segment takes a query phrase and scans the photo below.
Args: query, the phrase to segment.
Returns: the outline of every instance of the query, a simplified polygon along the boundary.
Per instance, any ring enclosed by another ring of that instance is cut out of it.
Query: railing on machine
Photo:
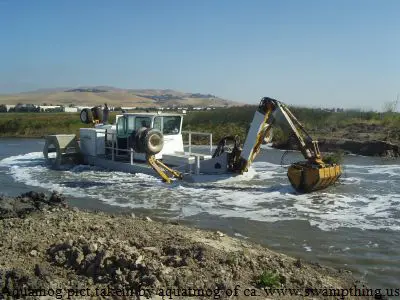
[[[105,144],[104,150],[108,149],[111,150],[111,161],[115,161],[116,157],[127,157],[124,155],[117,154],[121,152],[126,152],[130,154],[130,164],[133,165],[134,152],[133,148],[127,149],[123,149],[118,147],[118,145],[116,137],[116,133],[108,132],[106,129],[104,135],[105,142],[104,146]],[[209,141],[210,153],[212,155],[213,148],[212,133],[208,133],[189,131],[182,131],[182,134],[188,134],[188,144],[187,144],[189,152],[188,153],[190,156],[192,153],[192,135],[197,136],[204,136],[209,137]],[[111,146],[108,146],[110,141],[109,136],[111,136]],[[97,141],[97,130],[95,136],[95,140]],[[129,137],[127,137],[127,145],[129,142]],[[96,149],[96,154],[98,150]],[[97,143],[96,144],[96,148],[97,148]]]
[[[130,155],[130,162],[131,166],[133,164],[133,160],[134,152],[133,148],[128,149],[124,149],[118,148],[117,141],[116,137],[115,139],[116,133],[111,133],[106,130],[108,129],[105,129],[105,133],[104,140],[105,138],[104,145],[104,149],[110,149],[111,151],[111,160],[114,161],[116,157],[120,157],[122,156],[117,153],[122,152],[128,152]],[[111,135],[111,146],[107,146],[109,143],[108,136]],[[95,141],[97,141],[97,131],[96,130],[95,137]],[[96,143],[96,154],[97,152],[97,142]],[[128,138],[130,137],[127,137],[127,144],[128,142]],[[104,156],[107,156],[106,152]]]
[[[188,145],[189,155],[191,155],[192,141],[192,135],[199,136],[209,136],[210,153],[212,156],[213,146],[212,137],[212,133],[208,133],[189,131],[182,131],[182,134],[188,134]]]
[[[129,146],[129,137],[127,137],[127,149],[118,149],[118,139],[114,138],[116,133],[108,133],[106,128],[104,131],[105,136],[104,137],[104,157],[107,158],[107,149],[111,149],[111,157],[112,161],[115,161],[115,156],[118,156],[119,151],[128,152],[130,153],[130,165],[133,165],[134,161],[134,151],[132,147],[128,148]],[[165,172],[169,172],[174,178],[182,179],[183,175],[181,172],[171,168],[155,158],[155,155],[146,155],[146,161],[153,169],[163,180],[165,182],[171,183],[172,181],[171,177]],[[95,152],[97,156],[97,132],[95,131]],[[111,147],[108,145],[110,144],[108,140],[109,135],[111,135]],[[121,156],[126,157],[125,154]],[[117,145],[117,147],[114,146]]]

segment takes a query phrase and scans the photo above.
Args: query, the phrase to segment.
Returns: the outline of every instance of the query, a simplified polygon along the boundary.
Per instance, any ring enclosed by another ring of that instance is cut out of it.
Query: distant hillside
[[[15,104],[19,103],[41,105],[45,104],[50,105],[95,105],[100,105],[107,102],[109,106],[123,106],[152,107],[157,106],[161,107],[176,106],[234,106],[243,104],[220,98],[211,94],[193,93],[187,93],[176,91],[169,89],[122,89],[105,86],[96,86],[94,87],[64,88],[44,89],[28,92],[4,95],[0,95],[0,104]]]

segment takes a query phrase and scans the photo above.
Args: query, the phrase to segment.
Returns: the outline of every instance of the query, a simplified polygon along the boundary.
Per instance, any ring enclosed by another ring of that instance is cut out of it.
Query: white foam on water
[[[362,174],[381,175],[388,175],[391,177],[400,177],[400,165],[396,164],[384,164],[382,165],[346,165],[345,167],[345,171],[346,171],[357,174]]]
[[[257,176],[256,174],[257,179],[262,180],[268,180],[273,178],[282,177],[286,177],[286,175],[287,169],[279,165],[274,164],[266,162],[255,162],[253,165],[254,167],[257,171]]]
[[[252,179],[256,174],[254,168],[250,167],[247,172],[233,176],[231,174],[227,174],[203,175],[197,175],[193,174],[191,175],[191,179],[193,179],[194,183],[207,183],[230,184],[239,183],[244,181],[248,181]]]
[[[34,160],[41,161],[39,162],[44,162],[44,158],[42,152],[34,152],[30,153],[21,155],[13,156],[5,158],[0,161],[0,166],[9,166],[17,164],[22,164],[22,165],[30,163]]]
[[[0,161],[0,167],[6,168],[15,181],[28,185],[58,191],[74,197],[97,199],[107,204],[121,207],[153,209],[168,212],[177,217],[187,217],[205,213],[222,217],[234,217],[266,222],[273,222],[285,220],[304,220],[323,230],[334,230],[341,227],[347,227],[363,229],[388,229],[400,231],[400,194],[393,191],[382,192],[369,187],[368,179],[354,172],[366,173],[368,175],[383,172],[389,176],[400,176],[400,167],[396,165],[387,165],[365,166],[351,165],[347,166],[351,176],[342,179],[343,184],[324,191],[308,194],[297,194],[287,181],[286,169],[279,165],[266,162],[257,162],[253,164],[255,171],[249,171],[251,179],[244,180],[236,179],[215,183],[193,184],[175,182],[170,185],[162,183],[160,179],[149,175],[106,171],[99,168],[83,165],[73,166],[63,171],[52,170],[47,167],[41,151],[6,158]],[[367,184],[369,189],[365,192]]]
[[[360,184],[362,179],[361,178],[353,177],[344,177],[340,179],[343,184],[353,185],[357,184]]]
[[[370,240],[366,246],[368,248],[378,248],[379,246],[379,244],[377,243],[375,243],[371,241]]]

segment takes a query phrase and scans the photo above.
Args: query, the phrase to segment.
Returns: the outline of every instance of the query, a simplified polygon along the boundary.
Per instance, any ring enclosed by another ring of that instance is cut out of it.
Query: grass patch
[[[357,126],[363,130],[361,125],[371,125],[382,126],[382,130],[377,133],[387,132],[389,137],[394,140],[400,139],[400,114],[393,112],[382,113],[351,110],[340,112],[328,112],[310,108],[290,107],[294,114],[312,134],[313,138],[332,136],[336,134],[339,138],[350,126]],[[42,137],[49,134],[66,133],[79,134],[79,128],[92,126],[80,123],[79,113],[0,113],[0,136],[7,137]],[[184,117],[183,130],[206,132],[212,133],[214,145],[226,135],[238,135],[243,143],[257,107],[248,105],[241,107],[222,108],[208,111],[189,111]],[[273,142],[283,143],[288,139],[289,133],[274,125],[273,134]],[[193,137],[193,144],[200,143],[209,143],[205,139]],[[111,112],[109,118],[109,122],[114,123],[116,112]],[[377,134],[371,133],[369,129],[365,129],[366,133]]]
[[[279,274],[276,273],[271,271],[264,270],[262,274],[259,275],[256,279],[256,284],[261,287],[279,287],[280,285],[280,278]]]
[[[80,120],[79,113],[0,113],[0,136],[5,137],[35,137],[40,138],[52,134],[75,134],[79,136],[79,129],[85,127],[92,127],[91,125],[83,124]],[[109,120],[115,120],[115,114],[111,114]]]
[[[323,156],[323,161],[327,164],[340,164],[343,162],[344,158],[344,151],[340,150],[338,150],[332,153],[328,154],[327,154]]]

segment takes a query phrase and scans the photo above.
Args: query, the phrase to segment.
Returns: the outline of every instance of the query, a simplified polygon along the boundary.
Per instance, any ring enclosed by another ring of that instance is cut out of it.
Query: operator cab
[[[182,124],[182,115],[166,114],[132,113],[126,113],[122,115],[117,115],[116,128],[118,137],[125,137],[135,131],[142,127],[151,128],[157,129],[165,135],[174,135],[181,134]]]
[[[132,147],[132,141],[131,139],[140,128],[153,128],[158,130],[163,134],[164,140],[164,145],[162,151],[156,155],[156,159],[161,159],[163,154],[168,154],[183,153],[184,151],[182,135],[182,128],[183,116],[178,114],[147,113],[124,113],[126,114],[116,116],[116,133],[118,148],[121,149],[128,149]],[[135,159],[143,160],[144,158],[143,154],[139,153],[135,153]]]

